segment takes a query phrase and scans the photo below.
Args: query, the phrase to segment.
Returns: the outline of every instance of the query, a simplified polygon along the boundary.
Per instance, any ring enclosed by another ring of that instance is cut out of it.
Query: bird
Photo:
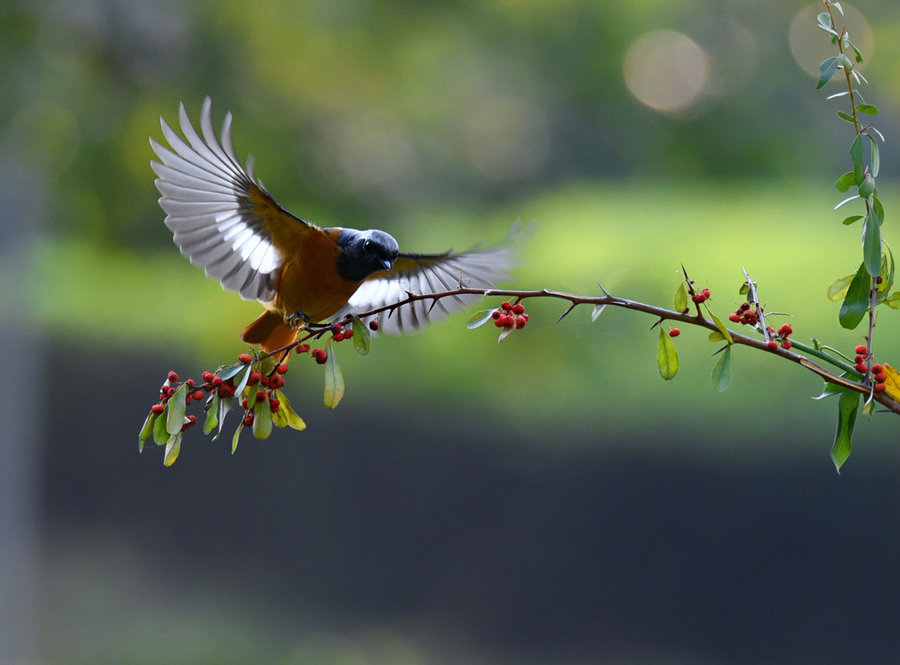
[[[242,166],[236,156],[231,134],[232,114],[227,112],[218,136],[212,122],[211,99],[207,96],[201,105],[199,134],[181,101],[178,114],[183,139],[161,116],[162,133],[168,147],[150,136],[150,144],[159,161],[151,160],[165,222],[182,254],[226,289],[237,293],[245,300],[259,300],[265,310],[241,332],[241,339],[270,353],[291,345],[303,328],[311,330],[351,314],[361,314],[406,300],[410,294],[438,293],[464,287],[486,290],[507,279],[514,262],[512,241],[491,248],[455,253],[410,253],[401,251],[396,238],[381,229],[360,230],[342,227],[320,227],[295,215],[282,207],[254,175],[254,160],[251,154]],[[406,303],[378,316],[379,330],[390,333],[412,332],[469,304],[479,296],[468,294]]]

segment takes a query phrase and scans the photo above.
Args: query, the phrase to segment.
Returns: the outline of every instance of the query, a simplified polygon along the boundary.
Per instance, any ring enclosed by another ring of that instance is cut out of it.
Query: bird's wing
[[[210,110],[211,103],[208,96],[201,107],[201,137],[192,124],[182,103],[179,107],[179,121],[184,140],[161,118],[162,132],[170,147],[165,147],[151,137],[150,144],[161,161],[152,161],[151,166],[158,177],[155,183],[162,196],[158,201],[167,215],[165,222],[182,254],[229,290],[236,291],[244,299],[268,302],[275,297],[276,273],[286,253],[310,231],[322,231],[285,211],[254,178],[252,157],[248,157],[246,169],[241,166],[235,154],[231,137],[231,113],[225,115],[220,141],[213,128]]]
[[[463,253],[423,254],[400,254],[390,271],[380,271],[367,278],[342,309],[332,318],[337,319],[350,314],[359,314],[404,300],[411,294],[428,294],[449,291],[462,287],[489,289],[508,278],[508,271],[514,266],[512,246],[506,245],[484,250],[475,250]],[[407,304],[377,316],[382,331],[395,334],[414,331],[457,310],[464,308],[479,297],[478,295],[455,295],[437,300],[422,300]]]

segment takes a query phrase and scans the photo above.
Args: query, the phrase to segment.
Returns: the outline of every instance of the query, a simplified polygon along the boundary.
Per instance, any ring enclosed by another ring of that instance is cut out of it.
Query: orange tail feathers
[[[243,341],[252,344],[259,344],[267,353],[283,347],[291,343],[296,339],[297,331],[290,327],[284,320],[282,316],[274,312],[267,310],[242,331],[241,337]]]

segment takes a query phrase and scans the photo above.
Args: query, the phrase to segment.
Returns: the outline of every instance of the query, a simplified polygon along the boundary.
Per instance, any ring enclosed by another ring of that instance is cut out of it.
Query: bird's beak
[[[393,262],[392,260],[387,259],[383,259],[382,262],[383,270],[388,271],[392,268]]]

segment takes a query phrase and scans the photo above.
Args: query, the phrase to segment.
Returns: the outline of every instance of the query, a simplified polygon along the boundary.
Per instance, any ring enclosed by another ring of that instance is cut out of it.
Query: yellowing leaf
[[[345,388],[344,380],[340,369],[336,360],[334,348],[329,348],[325,365],[325,374],[324,405],[329,408],[336,408],[343,396]]]
[[[676,375],[679,368],[679,361],[676,348],[671,338],[664,329],[660,326],[658,353],[658,370],[661,377],[665,380],[672,380]]]
[[[827,296],[830,300],[835,301],[843,300],[855,275],[856,274],[851,274],[834,281],[827,289]]]
[[[882,366],[882,370],[886,377],[885,384],[885,393],[894,400],[900,402],[900,371],[885,363]]]

